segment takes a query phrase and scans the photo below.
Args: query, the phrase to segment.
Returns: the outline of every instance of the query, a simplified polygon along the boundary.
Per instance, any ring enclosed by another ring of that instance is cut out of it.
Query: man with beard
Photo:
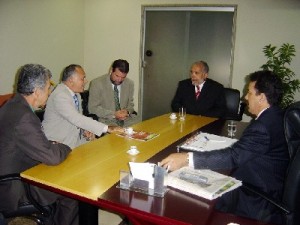
[[[99,117],[99,121],[111,125],[125,126],[129,126],[135,123],[137,118],[134,109],[133,94],[134,96],[134,85],[133,81],[126,77],[129,71],[129,64],[126,60],[118,59],[113,62],[109,73],[92,80],[90,85],[89,94],[88,109],[90,113],[95,114]]]
[[[172,101],[171,105],[173,112],[178,112],[180,107],[186,108],[186,113],[189,114],[206,116],[211,117],[217,117],[219,118],[225,115],[226,109],[226,102],[224,96],[224,90],[223,85],[213,80],[208,78],[209,68],[207,63],[203,61],[199,61],[192,64],[190,71],[190,78],[180,81],[175,95]]]

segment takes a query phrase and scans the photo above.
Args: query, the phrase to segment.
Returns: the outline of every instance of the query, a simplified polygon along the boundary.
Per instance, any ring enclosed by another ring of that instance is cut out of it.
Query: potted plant
[[[277,47],[270,44],[265,46],[263,49],[263,51],[268,60],[265,64],[260,67],[264,70],[268,70],[272,71],[279,76],[282,81],[283,85],[283,96],[280,105],[283,108],[285,108],[294,102],[294,96],[295,92],[300,90],[300,81],[297,79],[292,79],[295,77],[295,73],[291,69],[287,67],[291,64],[292,59],[295,55],[295,46],[287,43],[283,43],[281,47],[277,49]]]

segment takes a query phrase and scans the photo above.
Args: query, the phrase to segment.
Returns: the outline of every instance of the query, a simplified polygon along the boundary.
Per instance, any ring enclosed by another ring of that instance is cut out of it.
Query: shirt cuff
[[[108,125],[105,125],[103,129],[103,133],[107,133],[108,129]]]
[[[195,168],[194,167],[193,153],[192,152],[188,152],[188,157],[189,167]]]

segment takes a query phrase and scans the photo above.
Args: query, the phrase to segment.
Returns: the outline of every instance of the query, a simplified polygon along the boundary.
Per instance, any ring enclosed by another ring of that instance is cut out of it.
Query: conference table
[[[187,115],[184,121],[170,119],[168,113],[142,122],[133,126],[134,130],[143,131],[159,134],[160,135],[148,141],[135,140],[114,134],[109,134],[73,149],[67,159],[59,165],[55,166],[49,166],[41,164],[27,170],[21,173],[22,179],[32,184],[63,195],[71,197],[98,207],[104,209],[125,215],[133,224],[172,224],[185,225],[189,224],[206,225],[226,225],[231,222],[243,225],[261,225],[265,223],[213,210],[216,199],[212,201],[170,188],[167,192],[164,197],[156,197],[136,192],[121,189],[117,187],[119,179],[120,170],[129,171],[128,162],[150,162],[157,163],[169,154],[177,151],[177,146],[192,135],[200,131],[214,134],[227,136],[227,125],[228,121],[201,116]],[[240,121],[237,125],[237,132],[235,138],[239,138],[241,133],[248,124]],[[134,156],[127,153],[131,146],[136,146],[140,153]]]

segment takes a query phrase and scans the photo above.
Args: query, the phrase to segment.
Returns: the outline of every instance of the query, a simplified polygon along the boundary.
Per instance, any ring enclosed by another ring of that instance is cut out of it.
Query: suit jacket
[[[286,172],[289,161],[289,156],[284,133],[283,116],[283,111],[276,106],[272,106],[266,110],[246,128],[241,138],[231,147],[226,148],[222,150],[203,153],[198,152],[194,154],[194,162],[196,168],[210,168],[216,170],[229,169],[234,171],[232,175],[243,182],[250,184],[280,201],[282,197],[283,186]],[[275,209],[260,197],[246,193],[243,189],[239,188],[223,196],[220,201],[217,207],[223,210],[235,213],[239,215],[246,216],[257,219],[276,223],[279,220],[274,218],[280,215]]]
[[[187,79],[179,82],[177,90],[175,95],[172,101],[171,105],[173,112],[178,112],[180,107],[185,107],[187,114],[199,115],[213,117],[221,117],[225,114],[226,110],[226,102],[224,96],[224,90],[223,85],[211,79],[207,79],[202,88],[199,98],[196,101],[195,92],[195,87],[192,83],[191,79]]]
[[[89,91],[89,95],[88,108],[90,113],[95,114],[99,117],[99,121],[109,124],[116,124],[116,120],[114,117],[115,110],[114,92],[110,78],[110,74],[106,74],[91,81]],[[120,96],[120,105],[121,109],[125,109],[129,112],[130,116],[126,121],[125,119],[125,124],[129,124],[136,116],[132,114],[134,111],[134,104],[133,100],[134,90],[134,85],[133,81],[126,77],[121,85]]]
[[[19,173],[41,163],[49,165],[56,165],[63,161],[67,156],[71,150],[68,146],[61,144],[54,144],[49,141],[48,140],[42,130],[40,119],[35,114],[23,96],[16,94],[14,98],[6,103],[3,107],[0,108],[0,125],[0,175],[4,175],[14,173]],[[0,185],[0,210],[12,210],[17,208],[18,203],[26,201],[23,185],[11,183]],[[36,187],[32,187],[41,204],[52,204],[55,200],[55,194],[43,190]]]
[[[55,141],[66,144],[72,148],[76,147],[86,141],[81,135],[81,129],[89,131],[99,136],[103,133],[103,130],[106,125],[83,115],[82,116],[81,98],[79,94],[77,94],[79,101],[80,105],[79,107],[80,111],[79,112],[76,106],[72,95],[70,91],[65,84],[61,83],[55,88],[48,99],[42,124],[46,135],[49,140]]]

